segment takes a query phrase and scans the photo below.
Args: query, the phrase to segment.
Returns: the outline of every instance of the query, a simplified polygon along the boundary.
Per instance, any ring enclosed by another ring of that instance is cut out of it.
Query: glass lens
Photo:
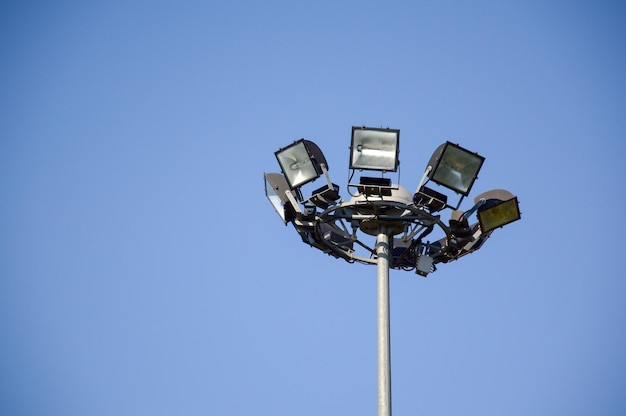
[[[482,164],[482,158],[457,147],[448,145],[444,151],[436,171],[433,175],[433,180],[462,194],[467,194],[473,183]]]
[[[520,215],[517,198],[513,198],[485,210],[477,212],[482,232],[485,233],[499,227],[503,226],[519,219],[520,219]]]
[[[351,169],[358,169],[396,171],[396,166],[398,135],[396,131],[385,131],[361,129],[354,129],[353,136],[351,154]]]
[[[291,187],[295,188],[318,177],[319,176],[310,158],[305,146],[301,141],[277,154],[277,157],[282,170]]]

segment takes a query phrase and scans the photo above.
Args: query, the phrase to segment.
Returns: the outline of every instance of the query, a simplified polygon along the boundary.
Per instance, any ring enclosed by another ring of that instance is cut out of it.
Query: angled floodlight
[[[265,193],[270,202],[284,223],[291,221],[296,218],[296,212],[300,211],[299,206],[284,176],[278,173],[264,173],[265,189]]]
[[[448,141],[437,148],[430,160],[428,168],[428,177],[433,181],[454,191],[464,196],[468,195],[482,165],[484,161],[484,157],[469,151],[459,146]]]
[[[476,197],[476,203],[484,201],[477,210],[477,215],[482,233],[486,233],[520,219],[521,217],[518,200],[514,195],[507,191],[499,189],[486,192]]]
[[[350,157],[350,169],[374,170],[382,171],[395,172],[398,166],[399,140],[399,130],[393,129],[372,128],[364,127],[352,127],[352,137]]]
[[[281,167],[281,169],[291,189],[297,188],[316,179],[323,174],[328,168],[325,157],[318,146],[309,140],[301,139],[292,144],[275,152],[276,157]]]

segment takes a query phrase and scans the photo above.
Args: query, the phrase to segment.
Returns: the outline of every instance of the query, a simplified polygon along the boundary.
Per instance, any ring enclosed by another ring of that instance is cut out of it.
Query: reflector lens
[[[397,171],[397,162],[399,135],[399,130],[353,127],[350,166],[351,169],[377,170],[386,171]]]
[[[306,147],[304,141],[300,141],[277,152],[276,156],[287,181],[292,189],[300,186],[315,179],[320,176],[315,166],[312,162]]]
[[[447,143],[431,177],[432,180],[456,192],[464,195],[468,194],[475,180],[485,158],[450,143]]]
[[[486,233],[520,219],[521,217],[517,198],[515,198],[505,201],[499,203],[481,211],[480,208],[477,214],[482,232]]]

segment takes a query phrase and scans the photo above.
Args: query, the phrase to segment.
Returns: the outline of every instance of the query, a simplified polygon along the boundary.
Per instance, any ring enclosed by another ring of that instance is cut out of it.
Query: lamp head
[[[327,163],[325,158],[319,147],[314,143],[308,140],[301,139],[288,146],[280,149],[274,152],[285,178],[290,188],[295,189],[303,185],[316,179],[323,174],[322,164],[328,169]]]
[[[296,211],[286,192],[291,192],[284,176],[278,173],[264,173],[265,188],[265,192],[268,199],[284,223],[286,224],[296,218]]]
[[[517,220],[521,219],[521,214],[519,208],[518,198],[506,190],[496,189],[479,195],[475,198],[476,202],[482,200],[486,201],[476,210],[482,233],[487,233]]]
[[[484,157],[469,151],[459,146],[448,141],[437,148],[429,162],[430,169],[428,176],[432,181],[448,188],[467,197],[482,165],[484,161]]]
[[[375,170],[382,171],[395,172],[398,166],[399,140],[399,130],[378,128],[358,127],[352,126],[352,138],[350,150],[350,169]]]

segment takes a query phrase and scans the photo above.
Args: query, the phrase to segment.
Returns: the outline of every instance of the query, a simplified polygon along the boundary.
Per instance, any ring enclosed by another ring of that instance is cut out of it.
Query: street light
[[[381,177],[361,177],[358,184],[347,184],[357,190],[348,201],[341,198],[339,187],[331,182],[325,157],[318,146],[304,138],[274,152],[283,174],[272,173],[264,175],[266,196],[285,224],[291,223],[304,242],[332,256],[352,263],[377,264],[378,345],[378,416],[391,416],[390,336],[389,323],[389,269],[410,270],[424,277],[437,270],[437,265],[454,261],[481,248],[494,230],[521,218],[517,197],[505,190],[494,190],[479,195],[470,209],[463,211],[459,209],[463,198],[469,194],[485,158],[449,141],[436,148],[414,194],[383,176],[388,172],[396,172],[399,167],[399,130],[386,128],[352,127],[349,168],[351,172],[366,170],[381,171]],[[456,206],[448,206],[448,196],[426,186],[429,180],[462,196]],[[301,187],[323,175],[327,183],[305,199]],[[452,210],[448,224],[443,221],[438,213],[446,209]],[[471,224],[470,219],[475,213],[479,221]]]

